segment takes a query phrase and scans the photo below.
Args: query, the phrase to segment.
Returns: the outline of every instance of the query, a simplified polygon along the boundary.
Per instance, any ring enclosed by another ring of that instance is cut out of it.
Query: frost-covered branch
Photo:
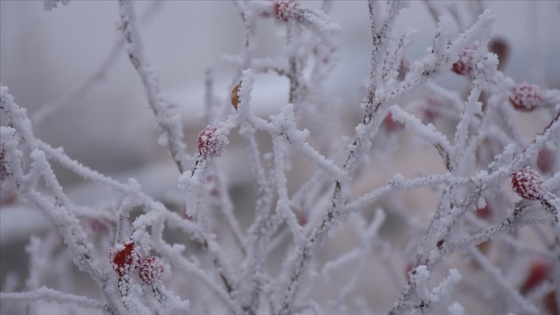
[[[238,315],[351,314],[468,314],[483,309],[526,314],[557,314],[560,297],[553,289],[560,283],[560,197],[560,91],[511,78],[502,73],[505,52],[494,49],[492,26],[498,14],[484,9],[484,3],[422,2],[437,25],[429,43],[420,42],[427,36],[416,36],[421,30],[401,28],[399,14],[417,3],[394,0],[362,3],[370,19],[361,29],[369,31],[371,43],[360,43],[368,55],[367,80],[358,99],[336,86],[340,78],[332,77],[345,49],[337,38],[346,23],[337,21],[336,3],[326,0],[320,5],[294,0],[252,1],[233,0],[231,5],[243,34],[236,51],[225,54],[208,68],[202,79],[200,120],[187,125],[174,103],[169,102],[147,57],[133,1],[118,0],[120,40],[95,72],[29,118],[26,110],[17,104],[6,86],[1,86],[0,170],[2,218],[10,218],[9,241],[0,243],[2,250],[30,237],[22,253],[28,257],[28,274],[7,279],[0,294],[2,312],[38,314],[45,301],[62,313],[88,307],[106,314],[234,314]],[[174,161],[151,161],[126,174],[103,174],[73,159],[63,148],[49,145],[47,136],[34,131],[34,125],[83,96],[112,69],[122,47],[138,75],[157,124],[158,143],[168,148]],[[39,228],[27,228],[20,221],[28,215],[46,218]],[[262,48],[273,41],[281,46],[269,54]],[[43,1],[47,10],[69,1]],[[430,46],[420,57],[414,52],[418,45]],[[461,87],[445,77],[449,74],[463,81]],[[145,20],[155,12],[155,1],[146,11]],[[186,150],[193,140],[194,156]],[[190,25],[192,31],[206,32]]]
[[[79,296],[67,293],[60,292],[43,286],[33,291],[13,293],[0,293],[0,301],[3,301],[4,303],[11,302],[30,303],[39,300],[61,304],[71,304],[82,307],[88,308],[92,308],[101,310],[105,306],[100,302],[83,296]]]
[[[144,54],[143,45],[139,31],[136,18],[133,1],[123,0],[119,0],[120,15],[121,21],[120,29],[122,32],[127,44],[127,50],[130,61],[140,76],[146,92],[148,103],[155,115],[162,133],[158,139],[158,143],[169,146],[171,154],[181,173],[188,169],[187,164],[189,160],[186,150],[186,146],[183,141],[183,130],[180,118],[177,114],[172,114],[172,105],[162,97],[159,86],[158,79],[154,71],[146,61]]]

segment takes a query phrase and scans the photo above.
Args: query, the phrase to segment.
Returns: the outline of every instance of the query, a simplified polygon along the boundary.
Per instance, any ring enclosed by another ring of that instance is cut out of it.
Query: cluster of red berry
[[[164,264],[160,258],[154,256],[144,257],[143,256],[134,242],[129,240],[122,243],[113,248],[111,255],[111,263],[113,268],[120,278],[129,277],[136,272],[141,280],[148,285],[154,285],[160,280],[164,271]]]
[[[509,100],[512,106],[517,110],[524,112],[530,112],[544,105],[544,94],[538,86],[525,83],[521,83],[511,89]],[[458,59],[452,66],[452,71],[460,75],[472,75],[475,65],[475,51],[471,48],[467,48],[459,54]]]

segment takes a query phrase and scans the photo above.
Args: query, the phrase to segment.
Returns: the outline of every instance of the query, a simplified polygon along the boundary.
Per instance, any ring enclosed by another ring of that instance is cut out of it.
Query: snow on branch
[[[172,114],[172,105],[161,96],[158,80],[156,75],[145,59],[142,41],[138,28],[134,5],[134,1],[121,0],[119,3],[121,22],[120,28],[127,43],[127,50],[130,61],[138,73],[141,79],[145,89],[149,105],[156,117],[162,133],[158,139],[158,143],[169,147],[171,154],[181,173],[187,170],[187,164],[189,159],[186,152],[187,148],[183,141],[183,130],[180,118],[177,114]]]
[[[39,300],[61,304],[70,304],[86,308],[103,309],[104,305],[98,301],[85,297],[57,291],[44,286],[36,290],[27,292],[9,293],[0,293],[0,301],[5,302],[3,303],[11,302],[30,303]]]
[[[237,52],[225,54],[201,76],[203,101],[202,120],[186,125],[174,102],[168,101],[154,69],[147,59],[140,23],[156,11],[156,2],[137,20],[134,1],[118,0],[119,39],[96,71],[33,114],[17,103],[5,85],[0,86],[0,170],[2,217],[14,226],[2,231],[2,251],[27,239],[28,272],[22,277],[8,276],[0,294],[1,312],[16,313],[21,305],[30,314],[39,313],[42,300],[62,313],[87,308],[113,315],[138,314],[233,314],[237,315],[352,314],[469,314],[484,309],[489,313],[557,314],[560,298],[552,288],[560,286],[560,197],[560,91],[507,77],[503,72],[504,51],[495,49],[492,26],[501,13],[485,10],[483,2],[467,3],[412,2],[393,0],[362,3],[371,40],[360,45],[367,54],[368,81],[358,99],[333,86],[333,73],[347,50],[338,39],[346,24],[332,15],[338,4],[325,0],[320,7],[298,0],[232,1],[243,35]],[[168,148],[173,160],[157,161],[174,172],[151,172],[148,181],[141,180],[152,162],[126,174],[104,174],[74,159],[62,148],[49,144],[35,126],[85,95],[113,67],[120,53],[125,54],[139,78],[157,125],[158,143]],[[436,23],[435,33],[415,36],[422,31],[411,27],[400,33],[401,14],[422,3]],[[281,42],[280,48],[266,55],[268,40]],[[69,1],[43,1],[47,11]],[[414,59],[416,45],[429,45],[427,52]],[[79,189],[88,196],[88,203],[72,193]],[[465,83],[441,82],[454,75]],[[192,140],[194,157],[186,151]],[[417,146],[418,139],[430,146]]]

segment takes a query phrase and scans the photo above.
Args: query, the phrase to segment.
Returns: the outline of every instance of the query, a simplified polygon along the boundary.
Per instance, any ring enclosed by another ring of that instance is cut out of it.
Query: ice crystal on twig
[[[410,28],[400,33],[399,16],[411,3],[404,1],[369,1],[362,6],[369,15],[368,32],[369,77],[360,102],[333,88],[331,79],[339,61],[341,24],[329,15],[334,4],[325,0],[320,7],[298,0],[232,1],[246,33],[239,52],[224,56],[205,72],[202,118],[195,127],[183,125],[186,113],[193,116],[192,106],[179,106],[168,98],[147,55],[133,1],[119,0],[118,45],[96,74],[36,113],[32,121],[5,86],[0,86],[0,174],[2,217],[8,212],[9,225],[2,223],[0,247],[12,245],[18,237],[28,239],[29,270],[27,279],[6,281],[0,294],[2,312],[17,314],[19,305],[28,314],[40,313],[44,300],[72,313],[86,307],[112,315],[137,314],[217,314],[256,315],[411,313],[464,315],[475,312],[471,299],[490,311],[530,314],[557,314],[560,298],[554,290],[559,285],[560,225],[560,179],[557,152],[560,130],[560,90],[518,82],[502,73],[509,45],[491,37],[495,16],[479,1],[464,4],[424,1],[437,27],[423,56],[412,53],[418,31]],[[173,172],[142,170],[132,178],[118,180],[91,169],[41,140],[32,123],[71,105],[110,69],[121,47],[143,90],[157,130],[157,143],[168,149]],[[463,76],[467,90],[456,89],[438,80],[452,71]],[[278,35],[285,46],[267,57],[259,46]],[[75,191],[79,183],[64,183],[59,166],[78,176],[84,184],[81,199]],[[529,116],[518,112],[534,112],[536,134],[528,137],[519,122]],[[46,10],[69,1],[44,0]],[[266,80],[271,77],[287,84],[284,91]],[[99,291],[76,294],[85,283]],[[187,141],[197,146],[190,156]],[[384,299],[378,299],[378,289],[384,289]],[[70,272],[72,264],[82,273]]]

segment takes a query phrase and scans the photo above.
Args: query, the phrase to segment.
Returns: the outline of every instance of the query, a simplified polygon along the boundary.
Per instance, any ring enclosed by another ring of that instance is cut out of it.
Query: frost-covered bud
[[[543,94],[539,87],[535,85],[531,85],[526,83],[524,83],[514,87],[511,91],[511,96],[510,94],[509,100],[513,107],[517,110],[525,112],[529,112],[539,107],[543,106],[544,102]]]
[[[525,168],[513,174],[512,175],[512,188],[517,194],[523,198],[530,200],[536,200],[541,199],[543,195],[543,191],[542,186],[543,181],[540,175],[536,171],[529,168]]]
[[[475,65],[475,53],[474,49],[470,48],[466,48],[466,49],[462,51],[459,55],[459,59],[452,65],[452,71],[460,75],[467,75],[472,73]]]
[[[274,2],[274,14],[277,19],[285,22],[289,20],[298,16],[300,12],[300,7],[298,1],[294,0],[278,0]]]
[[[139,276],[141,280],[145,283],[149,285],[153,285],[158,282],[161,278],[164,271],[164,264],[159,258],[154,256],[151,256],[146,259],[142,261],[139,267]]]
[[[198,139],[198,147],[200,155],[207,158],[221,155],[225,146],[228,144],[228,140],[225,134],[222,133],[215,127],[208,126],[200,132]]]
[[[141,259],[141,255],[137,245],[131,240],[119,244],[110,249],[111,264],[116,273],[121,277],[127,274],[129,274],[136,269]]]

